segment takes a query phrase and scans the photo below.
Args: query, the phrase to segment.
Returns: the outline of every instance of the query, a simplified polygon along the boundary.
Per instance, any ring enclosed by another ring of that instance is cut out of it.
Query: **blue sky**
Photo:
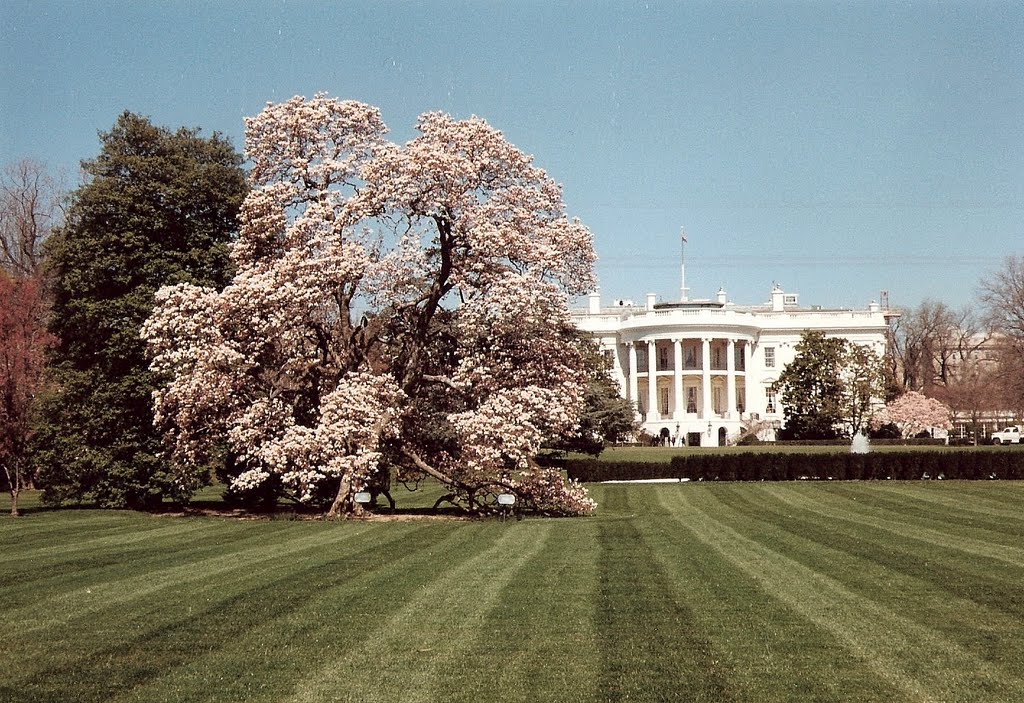
[[[97,131],[108,129],[122,110],[133,110],[169,127],[187,125],[227,134],[242,148],[243,119],[268,102],[321,91],[378,105],[396,140],[409,139],[417,114],[429,110],[484,117],[564,185],[568,211],[592,227],[599,256],[598,274],[604,298],[679,298],[679,225],[687,229],[687,281],[693,297],[711,297],[721,285],[737,303],[763,302],[774,280],[809,304],[861,307],[886,288],[893,304],[912,306],[929,297],[957,306],[973,302],[979,280],[1010,254],[1024,254],[1024,6],[1018,2],[639,2],[241,2],[81,3],[1,0],[0,16],[0,163],[31,155],[77,179],[77,163],[98,153]]]

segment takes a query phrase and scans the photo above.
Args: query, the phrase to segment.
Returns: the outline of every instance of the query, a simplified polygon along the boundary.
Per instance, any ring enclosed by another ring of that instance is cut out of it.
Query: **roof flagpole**
[[[686,302],[688,299],[688,288],[686,287],[685,276],[685,245],[688,241],[684,226],[680,226],[681,263],[681,302]]]

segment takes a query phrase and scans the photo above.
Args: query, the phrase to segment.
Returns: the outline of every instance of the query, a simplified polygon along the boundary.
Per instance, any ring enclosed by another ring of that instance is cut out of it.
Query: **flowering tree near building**
[[[872,425],[876,427],[892,423],[897,427],[904,438],[912,437],[925,430],[938,429],[948,430],[952,428],[950,408],[939,400],[927,397],[915,391],[909,391],[890,402],[872,418]]]
[[[355,508],[354,491],[382,486],[393,467],[401,478],[427,474],[446,484],[457,498],[478,509],[497,493],[511,491],[533,507],[550,513],[583,514],[594,509],[584,490],[532,461],[544,438],[574,431],[588,379],[567,311],[567,296],[591,290],[594,255],[590,231],[565,216],[560,187],[482,119],[455,120],[442,113],[425,113],[417,123],[419,135],[404,145],[392,144],[376,107],[320,95],[269,105],[245,125],[252,188],[242,208],[240,234],[231,251],[237,274],[222,291],[185,284],[161,289],[156,310],[142,331],[154,353],[153,369],[168,381],[156,394],[156,412],[184,486],[195,485],[204,461],[223,450],[236,468],[235,489],[250,489],[272,484],[299,500],[330,502],[329,515]]]

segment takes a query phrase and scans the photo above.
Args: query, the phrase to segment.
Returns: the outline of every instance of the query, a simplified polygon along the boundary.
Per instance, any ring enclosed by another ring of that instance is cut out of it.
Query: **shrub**
[[[648,462],[602,461],[594,459],[569,459],[564,463],[569,477],[584,482],[670,478],[710,481],[780,481],[805,479],[830,480],[915,480],[923,478],[972,480],[1024,478],[1024,451],[987,451],[951,449],[931,452],[911,451],[878,452],[863,454],[841,453],[775,453],[693,454],[676,455],[668,462],[656,463]]]

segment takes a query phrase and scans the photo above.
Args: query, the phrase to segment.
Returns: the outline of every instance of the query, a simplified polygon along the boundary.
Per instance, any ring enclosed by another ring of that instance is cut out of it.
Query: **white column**
[[[749,340],[744,343],[744,359],[745,381],[744,389],[745,395],[745,407],[748,414],[753,411],[754,396],[753,395],[754,376],[752,373],[752,346]]]
[[[619,344],[613,341],[612,350],[613,373],[620,389],[620,393],[626,395],[628,391],[628,382],[621,364]]]
[[[708,420],[713,417],[713,410],[711,404],[711,385],[710,362],[710,348],[711,340],[708,338],[702,338],[702,357],[701,361],[702,369],[702,419]]]
[[[737,395],[736,390],[735,346],[735,339],[729,339],[727,343],[727,395],[726,418],[731,419],[735,418],[736,402]]]
[[[656,341],[648,341],[648,420],[659,419],[658,410],[657,385],[657,372]]]
[[[636,344],[628,341],[627,345],[628,353],[629,375],[628,381],[629,387],[629,393],[628,398],[639,411],[638,399],[638,362],[637,357]]]
[[[674,360],[673,391],[675,403],[673,415],[673,419],[679,420],[683,418],[685,409],[685,400],[683,396],[683,381],[682,368],[683,364],[682,341],[678,339],[673,340],[674,354]]]

